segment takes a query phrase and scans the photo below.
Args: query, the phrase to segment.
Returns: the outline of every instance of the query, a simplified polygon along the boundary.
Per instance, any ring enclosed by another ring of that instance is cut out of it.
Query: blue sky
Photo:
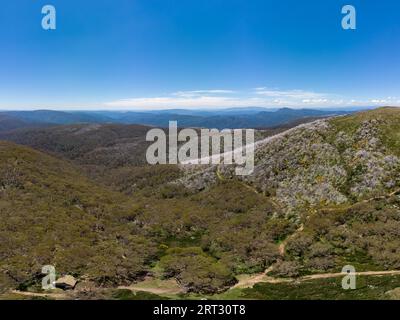
[[[366,105],[400,105],[400,2],[396,1],[278,0],[88,0],[3,0],[0,12],[0,109],[124,109],[207,108],[256,106],[272,107],[330,107]],[[46,31],[41,28],[41,8],[47,4],[54,5],[57,11],[57,30]],[[357,10],[357,30],[343,30],[341,26],[341,8],[346,4],[352,4]]]

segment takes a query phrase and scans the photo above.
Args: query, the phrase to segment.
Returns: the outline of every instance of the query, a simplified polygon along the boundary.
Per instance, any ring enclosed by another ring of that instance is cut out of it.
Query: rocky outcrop
[[[264,146],[256,151],[256,167],[253,175],[246,178],[247,182],[255,185],[263,190],[273,194],[282,203],[289,208],[330,204],[339,204],[352,200],[360,200],[366,197],[378,195],[388,191],[399,183],[400,159],[385,148],[379,133],[380,123],[376,120],[366,120],[360,123],[358,128],[351,134],[337,129],[332,120],[321,120],[295,130]]]
[[[302,207],[333,205],[357,201],[367,198],[387,193],[400,184],[400,160],[398,156],[390,152],[385,145],[381,130],[385,125],[381,120],[373,118],[366,118],[351,116],[352,123],[347,127],[343,128],[337,125],[335,121],[342,118],[325,119],[302,125],[256,143],[255,160],[255,166],[253,174],[248,176],[238,177],[233,174],[232,166],[221,165],[216,169],[212,167],[200,168],[194,173],[187,174],[179,181],[190,189],[201,190],[213,184],[218,180],[214,177],[227,179],[240,178],[244,182],[267,195],[273,197],[285,207],[289,212]]]
[[[77,281],[74,277],[70,275],[66,275],[56,280],[56,287],[65,290],[70,290],[74,289],[77,283]]]

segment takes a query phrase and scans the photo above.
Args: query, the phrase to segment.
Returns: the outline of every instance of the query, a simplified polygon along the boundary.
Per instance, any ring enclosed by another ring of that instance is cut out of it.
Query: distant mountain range
[[[178,121],[178,126],[183,127],[194,127],[215,128],[219,129],[228,128],[258,128],[279,126],[286,123],[309,117],[313,118],[349,114],[353,110],[327,110],[297,109],[283,108],[278,110],[253,107],[247,108],[236,108],[217,110],[197,110],[177,109],[153,111],[62,111],[45,110],[25,111],[6,111],[0,112],[0,131],[5,131],[20,128],[40,126],[63,125],[82,123],[97,123],[136,124],[163,127],[168,127],[169,121]]]

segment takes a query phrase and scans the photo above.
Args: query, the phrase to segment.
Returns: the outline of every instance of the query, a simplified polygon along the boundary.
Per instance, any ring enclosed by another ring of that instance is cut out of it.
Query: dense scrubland
[[[0,289],[4,292],[10,289],[33,290],[40,282],[42,265],[55,265],[58,275],[69,274],[97,288],[114,287],[139,282],[145,278],[176,279],[183,292],[206,295],[222,293],[234,285],[238,275],[257,273],[269,269],[272,277],[296,277],[314,273],[337,272],[346,264],[353,264],[358,271],[400,269],[400,176],[400,110],[395,108],[382,108],[375,110],[314,122],[283,135],[257,149],[254,175],[240,179],[231,174],[232,168],[221,166],[190,168],[171,165],[147,166],[143,160],[147,144],[143,143],[145,126],[83,125],[14,131],[1,137],[18,143],[0,142]],[[271,294],[271,283],[244,290],[241,295],[248,298],[293,297],[291,285],[275,285],[283,294],[279,297]]]

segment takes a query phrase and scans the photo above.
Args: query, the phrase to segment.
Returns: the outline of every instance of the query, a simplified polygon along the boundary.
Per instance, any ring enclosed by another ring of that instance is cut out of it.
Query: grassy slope
[[[380,121],[379,125],[380,137],[383,141],[385,146],[393,153],[400,156],[400,108],[392,107],[383,107],[377,109],[358,113],[349,116],[336,118],[330,121],[337,129],[337,131],[343,131],[347,133],[352,134],[359,128],[362,122],[367,121],[376,120]]]
[[[391,299],[391,296],[387,292],[396,288],[400,287],[400,276],[359,276],[356,280],[356,290],[344,290],[341,285],[342,278],[337,278],[313,280],[300,283],[293,282],[291,283],[271,284],[261,283],[256,285],[252,288],[240,290],[235,293],[236,297],[242,299],[280,300],[284,299],[297,300],[371,300]]]

